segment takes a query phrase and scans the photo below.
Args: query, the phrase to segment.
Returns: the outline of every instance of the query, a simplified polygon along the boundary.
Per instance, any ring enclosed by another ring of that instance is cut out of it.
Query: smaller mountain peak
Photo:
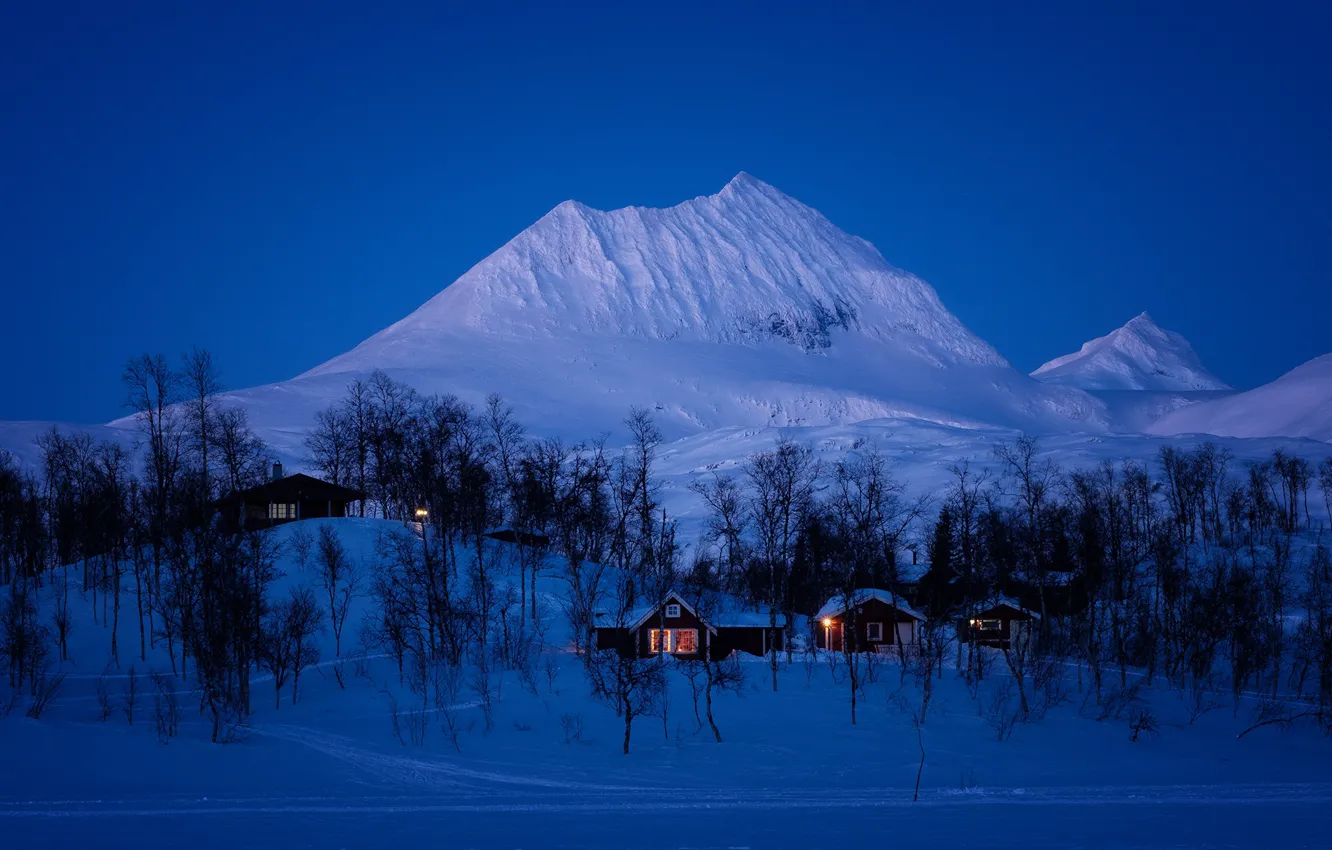
[[[1047,362],[1031,373],[1033,377],[1052,383],[1060,383],[1088,390],[1144,389],[1177,391],[1196,390],[1226,390],[1228,386],[1206,370],[1192,347],[1182,335],[1161,328],[1147,312],[1142,312],[1114,331],[1083,344],[1078,351]]]

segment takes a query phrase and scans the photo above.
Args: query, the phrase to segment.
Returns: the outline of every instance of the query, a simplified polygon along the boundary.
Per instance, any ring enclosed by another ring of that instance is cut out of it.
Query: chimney
[[[271,481],[277,481],[283,477],[283,468],[280,461],[275,461],[272,466]]]

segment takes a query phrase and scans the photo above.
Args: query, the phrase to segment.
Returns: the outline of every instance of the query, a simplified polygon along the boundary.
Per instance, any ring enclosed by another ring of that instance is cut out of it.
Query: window
[[[986,632],[997,632],[1001,631],[1001,621],[997,619],[985,619],[977,620],[973,619],[971,622],[973,628],[979,631]]]
[[[296,505],[288,503],[270,503],[268,507],[268,515],[270,519],[296,519]]]
[[[667,604],[665,614],[666,618],[679,618],[681,615],[681,606],[678,604]]]
[[[883,637],[883,624],[880,622],[872,622],[867,624],[867,639],[872,642],[877,641],[882,641]]]
[[[689,654],[698,652],[697,631],[692,629],[669,630],[651,629],[649,633],[649,651],[654,654],[661,653],[680,653]]]
[[[649,648],[651,653],[671,652],[671,630],[666,630],[652,629],[650,632],[650,644]]]
[[[697,631],[690,629],[688,630],[677,630],[675,633],[675,652],[686,654],[698,652],[697,636]]]

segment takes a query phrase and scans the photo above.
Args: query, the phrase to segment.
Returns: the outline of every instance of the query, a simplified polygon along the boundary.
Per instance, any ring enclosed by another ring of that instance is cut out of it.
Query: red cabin
[[[784,649],[785,618],[778,614],[775,631],[768,611],[743,611],[727,600],[704,620],[695,607],[673,590],[658,604],[634,609],[620,616],[602,612],[597,613],[595,632],[596,648],[602,650],[614,649],[624,657],[646,658],[665,653],[684,659],[723,659],[736,650],[762,656],[772,649]]]
[[[849,598],[843,593],[828,601],[816,614],[814,628],[817,648],[843,652],[847,647],[846,642],[851,635],[850,650],[857,652],[876,652],[898,645],[915,645],[918,640],[918,627],[926,618],[913,609],[900,597],[889,591],[871,588],[857,589]]]

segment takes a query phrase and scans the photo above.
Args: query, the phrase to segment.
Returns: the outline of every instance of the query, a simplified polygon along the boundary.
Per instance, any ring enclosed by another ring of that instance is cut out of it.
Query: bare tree
[[[359,580],[356,571],[341,542],[335,529],[331,525],[325,524],[319,527],[316,556],[320,584],[327,599],[331,626],[335,639],[335,655],[341,657],[341,638],[352,601],[359,595]]]
[[[1318,479],[1324,502],[1326,514],[1332,522],[1332,457],[1328,457],[1321,462],[1318,468]]]
[[[292,588],[288,597],[270,607],[264,618],[261,662],[273,677],[276,705],[280,707],[281,691],[289,679],[298,678],[301,668],[317,661],[318,656],[310,640],[318,631],[318,616],[313,595],[308,588]],[[293,684],[292,697],[293,706],[297,698],[296,688]]]
[[[745,536],[747,531],[748,518],[746,514],[744,495],[736,479],[731,475],[714,474],[709,481],[696,480],[690,484],[690,489],[702,499],[708,510],[705,542],[717,548],[723,589],[729,593],[738,592],[746,556]]]
[[[325,410],[317,412],[315,425],[308,433],[304,441],[311,463],[324,479],[339,485],[353,479],[354,462],[357,454],[355,442],[355,423],[347,408],[339,404],[334,404]]]
[[[748,511],[756,539],[755,553],[765,573],[766,583],[765,600],[770,610],[770,628],[774,639],[769,652],[773,691],[777,690],[778,649],[775,637],[778,631],[778,613],[783,614],[788,627],[793,621],[793,599],[789,591],[789,578],[796,551],[796,542],[805,519],[813,507],[816,483],[822,469],[810,446],[798,444],[783,437],[772,450],[756,454],[745,463],[744,472],[748,490]]]
[[[224,493],[234,492],[263,483],[266,472],[266,445],[249,427],[247,414],[244,408],[233,407],[218,410],[215,415],[211,436],[214,441],[222,474],[219,487]]]
[[[623,754],[629,755],[633,722],[638,717],[658,712],[665,694],[666,684],[663,653],[647,658],[640,658],[637,645],[618,649],[606,649],[588,653],[589,660],[586,669],[594,697],[611,706],[624,721]],[[627,630],[630,623],[634,594],[632,576],[622,576],[616,614],[607,621]]]
[[[222,389],[219,370],[209,350],[196,347],[186,355],[179,376],[185,401],[183,405],[192,448],[198,465],[197,472],[200,482],[200,506],[205,506],[212,500],[212,469],[209,453],[210,447],[215,444],[214,428],[217,423],[215,397]]]
[[[1003,477],[1012,496],[1017,500],[1023,518],[1021,546],[1039,594],[1043,630],[1048,616],[1046,588],[1048,583],[1049,559],[1046,544],[1047,533],[1043,521],[1047,514],[1046,507],[1059,476],[1059,469],[1053,462],[1039,457],[1039,441],[1034,437],[1024,434],[1011,444],[1004,443],[995,447],[994,456],[1002,463]]]
[[[287,623],[288,637],[292,645],[292,704],[295,705],[298,699],[299,678],[303,669],[319,662],[319,652],[313,641],[314,637],[322,631],[318,624],[319,616],[313,593],[305,587],[291,589],[291,606]]]

